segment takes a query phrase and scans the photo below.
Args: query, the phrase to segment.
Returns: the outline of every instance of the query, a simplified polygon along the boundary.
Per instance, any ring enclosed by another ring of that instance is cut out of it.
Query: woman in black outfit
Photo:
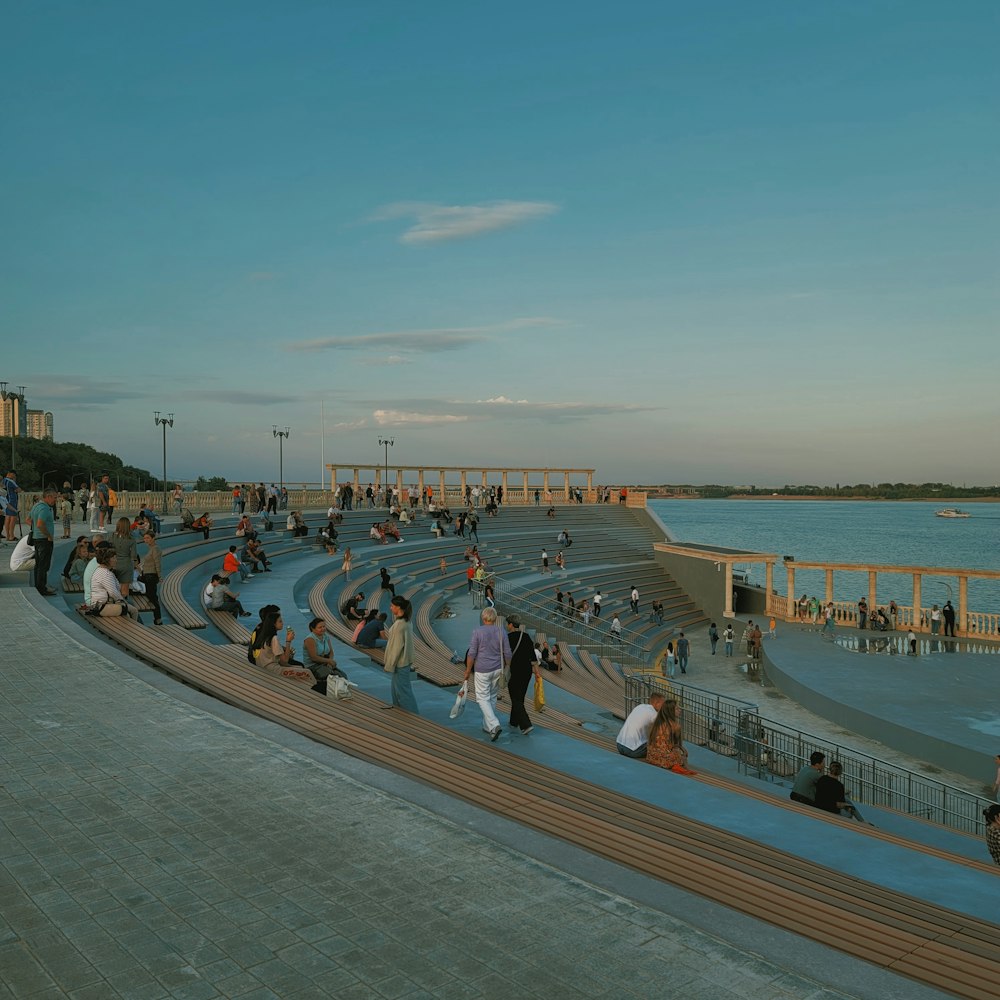
[[[533,642],[520,628],[520,621],[516,616],[511,615],[506,618],[508,637],[512,653],[510,664],[510,677],[508,685],[508,692],[511,704],[510,719],[510,728],[518,728],[522,734],[528,734],[534,729],[524,705],[524,700],[532,675],[538,676],[538,665]]]

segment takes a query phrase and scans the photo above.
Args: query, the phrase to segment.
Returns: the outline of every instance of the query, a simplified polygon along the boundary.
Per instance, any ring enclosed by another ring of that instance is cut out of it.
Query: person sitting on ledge
[[[118,583],[117,566],[118,555],[113,547],[109,546],[100,550],[97,555],[97,567],[91,579],[91,593],[88,613],[100,617],[114,617],[119,616],[128,617],[138,621],[138,610],[127,602]]]
[[[354,643],[360,648],[369,649],[382,648],[387,637],[385,626],[388,614],[381,612],[372,612],[372,616],[362,625]]]
[[[349,598],[341,608],[341,612],[347,623],[353,625],[366,620],[366,615],[360,610],[360,606],[365,597],[364,591],[358,591],[356,594]]]
[[[636,759],[645,759],[647,755],[647,748],[649,732],[665,699],[661,693],[653,693],[650,697],[648,703],[642,703],[633,708],[627,717],[616,738],[616,745],[618,753],[624,756]]]
[[[375,521],[370,528],[370,539],[380,544],[386,544],[385,532],[381,524]]]
[[[254,633],[252,648],[256,665],[277,676],[306,681],[315,680],[311,671],[293,669],[304,667],[302,663],[294,658],[294,648],[292,644],[295,634],[293,628],[286,631],[284,645],[279,637],[283,622],[280,612],[272,612],[265,617],[261,625]]]
[[[402,542],[403,540],[400,534],[397,526],[394,522],[388,521],[383,524],[384,535],[392,538],[398,542]]]
[[[839,814],[846,814],[856,820],[862,820],[856,809],[847,799],[846,789],[840,778],[842,771],[842,765],[837,761],[832,761],[827,774],[820,776],[815,787],[815,806],[820,809]]]
[[[793,801],[812,806],[816,806],[816,786],[825,769],[825,754],[817,751],[811,754],[809,764],[803,766],[796,776],[789,797]]]
[[[247,540],[244,550],[243,560],[252,566],[255,573],[260,572],[260,567],[262,564],[265,572],[271,572],[270,563],[265,553],[261,543],[255,536]]]
[[[249,516],[244,513],[234,530],[237,537],[243,537],[247,539],[251,539],[256,538],[256,534]]]
[[[292,533],[293,537],[303,537],[307,535],[309,530],[303,519],[298,511],[291,511],[288,516],[286,522],[287,529]]]
[[[205,540],[209,539],[210,530],[213,525],[213,520],[206,511],[200,517],[192,521],[190,528],[195,531],[201,531]]]
[[[223,611],[231,614],[235,617],[250,617],[250,612],[246,611],[238,599],[238,595],[228,590],[229,578],[215,573],[203,594],[203,601],[206,609],[211,610]]]

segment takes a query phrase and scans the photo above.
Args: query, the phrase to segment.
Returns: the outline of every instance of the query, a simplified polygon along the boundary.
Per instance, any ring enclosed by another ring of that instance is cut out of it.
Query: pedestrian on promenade
[[[945,604],[942,611],[944,622],[944,635],[955,638],[955,630],[956,614],[952,603],[949,599]]]
[[[891,600],[889,604],[889,616],[891,628],[894,632],[897,628],[898,612],[898,607],[895,601]]]
[[[36,590],[43,596],[54,596],[57,592],[49,587],[47,579],[54,549],[54,538],[55,526],[54,507],[58,493],[53,486],[44,490],[41,500],[35,503],[30,512],[30,529],[33,537],[35,562],[33,582]]]
[[[345,580],[350,580],[353,556],[351,548],[347,547],[344,552],[342,566]]]
[[[141,571],[139,579],[146,589],[146,596],[153,607],[154,625],[162,625],[162,614],[158,596],[158,585],[162,572],[162,561],[161,552],[157,546],[155,536],[150,530],[143,534],[143,542],[147,546],[147,550],[141,558]]]
[[[724,644],[724,652],[726,657],[733,657],[734,631],[732,624],[728,624],[723,634]]]
[[[769,638],[774,639],[776,636],[776,618],[772,615],[769,620]]]
[[[709,628],[709,635],[711,650],[711,655],[716,655],[716,650],[719,639],[719,633],[715,622],[713,621]]]
[[[610,632],[611,639],[620,643],[622,640],[622,626],[619,616],[616,612],[611,619]]]
[[[677,660],[682,674],[688,673],[686,669],[688,662],[690,644],[683,631],[679,635],[677,643]]]
[[[752,639],[754,628],[754,624],[752,620],[748,620],[747,626],[745,628],[741,637],[741,641],[745,648],[747,657],[752,657],[753,651]]]
[[[824,614],[824,624],[822,630],[823,633],[833,634],[835,630],[835,619],[834,606],[832,600],[825,605]]]
[[[5,541],[15,542],[14,528],[18,521],[19,496],[22,491],[16,481],[16,475],[15,471],[9,471],[2,481],[4,513],[4,520],[3,524]]]
[[[543,548],[541,554],[541,573],[545,574],[550,572],[547,550]]]
[[[384,663],[384,671],[392,673],[391,692],[391,705],[414,714],[419,714],[418,707],[413,693],[411,675],[413,671],[413,642],[411,621],[412,607],[410,602],[402,596],[394,596],[390,604],[393,622],[387,633]]]
[[[907,635],[908,655],[917,656],[917,639],[912,627],[911,627]]]
[[[174,509],[176,514],[179,515],[183,507],[183,490],[180,484],[175,484],[172,493],[172,500]]]
[[[938,635],[940,631],[942,616],[941,611],[935,603],[932,607],[930,618],[931,620],[931,635]]]
[[[380,575],[380,581],[381,589],[389,591],[392,596],[395,597],[395,588],[391,581],[390,575],[386,567],[382,566],[379,571]]]
[[[483,716],[483,730],[490,734],[491,741],[495,742],[503,732],[496,714],[496,702],[503,670],[511,662],[511,650],[507,633],[500,628],[497,622],[497,611],[493,608],[484,608],[481,614],[482,625],[473,631],[466,658],[465,681],[473,674],[476,699]]]
[[[631,587],[630,602],[630,608],[633,615],[638,615],[639,611],[639,591],[634,585]]]
[[[857,611],[858,621],[857,626],[859,630],[864,630],[866,627],[868,612],[868,606],[865,597],[862,597],[857,604]]]
[[[599,588],[595,593],[592,600],[593,614],[594,620],[600,619],[602,597],[603,596]]]
[[[562,619],[564,612],[564,606],[563,608],[564,596],[563,591],[557,586],[555,593],[555,616],[557,620]]]
[[[520,619],[513,614],[506,617],[507,637],[508,643],[511,647],[510,674],[508,685],[508,693],[511,705],[510,716],[510,727],[519,729],[522,734],[526,735],[534,729],[524,705],[524,700],[528,685],[534,675],[536,682],[540,677],[540,658],[536,657],[534,645],[522,629]]]

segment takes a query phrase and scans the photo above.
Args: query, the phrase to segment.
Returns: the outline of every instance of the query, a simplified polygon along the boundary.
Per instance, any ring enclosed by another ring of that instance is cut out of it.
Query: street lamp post
[[[11,400],[11,418],[10,425],[11,447],[11,470],[16,469],[15,444],[15,439],[17,431],[16,415],[15,411],[24,405],[26,386],[18,386],[19,392],[7,391],[7,381],[0,381],[0,398],[4,402]],[[20,407],[15,406],[19,403]]]
[[[290,428],[286,425],[284,430],[280,430],[277,425],[273,425],[273,436],[279,440],[279,490],[283,491],[283,441],[290,436]]]
[[[384,446],[385,452],[385,476],[384,487],[386,504],[387,508],[391,506],[391,493],[388,482],[388,448],[394,445],[393,439],[385,439],[379,438],[379,445]]]
[[[168,513],[167,472],[166,443],[166,438],[167,426],[172,427],[174,423],[174,414],[170,413],[165,416],[161,417],[160,411],[155,411],[154,418],[155,424],[162,427],[163,443],[162,447],[163,469],[163,477],[162,481],[163,489],[162,513],[165,517]]]

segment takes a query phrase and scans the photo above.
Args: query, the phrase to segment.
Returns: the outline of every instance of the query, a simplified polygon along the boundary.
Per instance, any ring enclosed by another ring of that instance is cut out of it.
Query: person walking
[[[534,645],[522,629],[519,618],[513,614],[506,617],[507,637],[508,643],[511,647],[510,674],[508,685],[508,693],[511,704],[510,717],[511,729],[518,728],[523,735],[529,734],[534,728],[524,705],[527,688],[533,675],[537,683],[540,676],[539,661],[535,654]]]
[[[412,690],[411,675],[413,671],[413,645],[411,620],[412,608],[411,603],[403,596],[393,596],[390,605],[390,610],[393,617],[393,623],[387,633],[384,661],[384,671],[392,673],[391,694],[391,706],[403,709],[414,714],[419,714],[418,707]]]
[[[148,548],[141,558],[141,567],[140,582],[145,585],[147,598],[153,606],[154,625],[162,625],[162,614],[158,596],[158,585],[162,572],[162,559],[161,552],[156,543],[155,535],[150,531],[143,534],[143,541]]]
[[[494,743],[503,732],[496,713],[497,696],[504,667],[511,662],[511,651],[508,636],[498,625],[496,609],[487,607],[482,610],[481,617],[482,625],[473,631],[466,659],[464,682],[473,674],[476,699],[482,713],[484,730]]]
[[[689,649],[690,645],[689,641],[685,636],[684,632],[680,632],[677,642],[677,659],[682,675],[687,673],[686,667],[688,663]]]
[[[716,655],[716,650],[719,639],[719,633],[715,622],[713,621],[710,626],[709,631],[709,636],[711,648],[711,655]]]
[[[733,657],[734,631],[732,624],[729,624],[723,633],[724,645],[724,653],[726,657]]]
[[[944,635],[954,638],[955,634],[956,613],[951,601],[947,600],[942,610],[942,614],[944,621]]]

